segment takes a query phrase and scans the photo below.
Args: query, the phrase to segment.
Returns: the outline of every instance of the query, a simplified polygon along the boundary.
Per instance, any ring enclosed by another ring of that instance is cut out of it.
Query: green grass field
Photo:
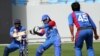
[[[65,43],[67,44],[62,44],[62,56],[75,56],[74,51],[74,47],[73,49],[74,45],[71,43]],[[35,56],[35,52],[37,47],[39,46],[35,44],[33,45],[31,45],[27,48],[29,48],[29,56]],[[94,44],[95,56],[100,56],[100,42],[97,42],[95,43]],[[44,52],[43,56],[54,56],[54,51],[53,46],[51,47],[46,51]],[[84,46],[82,50],[83,56],[87,56],[86,45],[84,43]],[[0,46],[0,56],[3,56],[4,46]],[[14,52],[9,55],[10,56],[18,56],[18,50]]]

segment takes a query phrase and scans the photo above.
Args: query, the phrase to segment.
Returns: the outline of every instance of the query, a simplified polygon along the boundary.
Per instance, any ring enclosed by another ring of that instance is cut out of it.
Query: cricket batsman
[[[96,30],[96,26],[90,17],[89,14],[86,13],[80,10],[80,4],[77,2],[73,2],[75,3],[72,3],[71,7],[73,12],[70,14],[68,18],[70,31],[71,33],[71,39],[73,42],[75,38],[75,56],[82,56],[82,51],[81,51],[83,46],[84,40],[86,43],[87,48],[88,56],[95,56],[94,50],[93,47],[93,31],[94,33],[94,38],[97,40],[99,37]],[[75,36],[74,35],[74,23],[77,29],[77,32]]]
[[[15,19],[14,22],[14,27],[13,25],[10,29],[10,35],[12,39],[12,42],[10,43],[11,44],[5,47],[3,56],[9,56],[10,53],[16,51],[14,50],[20,49],[21,45],[22,46],[21,42],[22,44],[23,39],[26,39],[26,32],[25,34],[26,28],[22,26],[21,25],[21,21],[19,19]],[[26,44],[27,44],[27,43],[26,42]],[[21,50],[20,51],[21,53]]]
[[[37,27],[42,31],[38,31],[37,32],[36,27],[32,30],[34,31],[30,31],[31,34],[34,34],[31,32],[35,32],[33,33],[40,36],[44,36],[42,35],[46,34],[46,41],[37,48],[36,52],[36,56],[42,56],[42,55],[44,52],[45,51],[50,47],[53,45],[54,45],[55,55],[56,56],[61,56],[61,41],[58,31],[56,27],[56,25],[55,21],[51,20],[49,16],[46,14],[42,16],[42,20],[44,25],[41,27]]]

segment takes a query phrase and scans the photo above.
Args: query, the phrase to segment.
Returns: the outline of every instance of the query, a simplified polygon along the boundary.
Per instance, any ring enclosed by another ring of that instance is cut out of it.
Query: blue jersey
[[[45,27],[46,35],[47,37],[51,37],[50,36],[58,34],[58,31],[56,27],[52,27],[48,26],[49,27]]]
[[[58,31],[56,27],[56,23],[55,22],[51,20],[52,21],[47,22],[49,23],[44,23],[44,26],[40,27],[41,28],[45,31],[42,32],[45,32],[46,36],[46,40],[43,44],[39,46],[36,52],[36,56],[42,56],[43,52],[53,45],[54,45],[55,50],[54,48],[55,52],[55,56],[61,56],[61,41],[60,37],[58,33]]]
[[[14,26],[10,28],[10,35],[13,39],[14,41],[18,41],[14,38],[12,37],[14,36],[12,36],[14,32],[14,29],[16,29]],[[22,26],[18,29],[18,32],[25,31],[26,31],[26,28]],[[25,36],[21,36],[24,38],[26,38],[26,34]]]
[[[44,26],[39,28],[44,28],[47,39],[49,39],[49,38],[58,34],[58,29],[57,31],[56,25],[52,27],[48,24],[44,24]]]
[[[95,24],[94,23],[88,14],[81,11],[76,11],[72,13],[71,13],[68,18],[69,24],[69,26],[73,26],[71,25],[75,24],[77,28],[84,27],[89,27],[96,28]]]

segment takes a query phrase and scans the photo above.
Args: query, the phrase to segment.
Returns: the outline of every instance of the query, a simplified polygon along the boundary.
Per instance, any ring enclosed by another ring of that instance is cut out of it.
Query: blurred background
[[[95,23],[97,27],[98,34],[100,35],[100,6],[99,8],[100,4],[100,0],[0,0],[0,44],[9,43],[11,39],[10,40],[9,31],[10,28],[13,24],[13,19],[21,19],[22,23],[23,26],[27,27],[27,30],[29,30],[33,28],[35,26],[41,26],[42,24],[41,18],[43,14],[48,14],[51,18],[52,19],[56,21],[57,25],[57,27],[59,31],[62,41],[63,42],[67,42],[65,41],[69,42],[71,41],[70,38],[70,34],[68,26],[68,15],[72,12],[71,9],[71,3],[75,2],[76,1],[80,2],[81,6],[81,10],[88,13],[91,17]],[[29,36],[27,36],[29,40],[28,42],[31,43],[41,43],[45,41],[45,36],[41,37],[29,34],[27,35]],[[99,39],[98,41],[100,41]]]

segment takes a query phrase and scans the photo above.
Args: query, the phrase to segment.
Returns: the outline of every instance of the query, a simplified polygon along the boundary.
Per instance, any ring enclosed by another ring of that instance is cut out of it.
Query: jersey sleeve
[[[50,27],[52,27],[56,26],[56,25],[55,21],[51,21],[48,23]]]
[[[71,13],[68,17],[68,20],[69,26],[73,26],[73,19]]]
[[[24,27],[22,27],[21,31],[26,31],[26,28]]]
[[[10,36],[12,37],[13,36],[14,28],[15,27],[11,27],[10,30]]]
[[[89,15],[88,14],[89,21],[91,24],[92,28],[96,29],[96,25],[95,24]]]

